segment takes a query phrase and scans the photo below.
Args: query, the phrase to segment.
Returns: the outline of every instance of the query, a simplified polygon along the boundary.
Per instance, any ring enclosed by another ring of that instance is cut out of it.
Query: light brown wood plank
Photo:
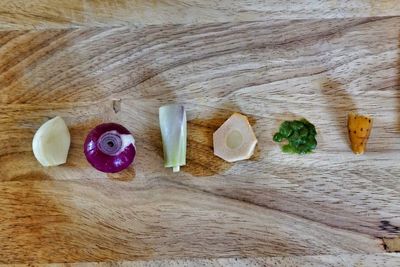
[[[225,267],[245,267],[249,266],[258,267],[271,267],[275,266],[284,267],[295,267],[299,266],[308,267],[322,267],[327,266],[332,267],[355,266],[371,267],[378,266],[398,266],[400,262],[399,256],[396,254],[371,254],[367,255],[359,254],[352,254],[334,255],[290,257],[248,258],[232,258],[210,259],[196,259],[174,260],[152,261],[129,261],[105,263],[106,262],[88,263],[64,264],[54,264],[50,265],[46,264],[38,265],[33,266],[52,266],[56,267],[71,266],[97,266],[101,267],[106,266],[119,266],[123,267],[127,266],[140,267],[152,267],[167,266],[176,267],[180,266],[191,267],[203,266],[204,267],[212,266]],[[17,265],[16,267],[25,266],[23,265]]]
[[[185,186],[181,186],[178,182],[157,178],[129,183],[109,180],[89,181],[44,181],[4,182],[0,184],[0,205],[2,217],[0,224],[2,249],[0,253],[1,263],[91,262],[96,261],[175,258],[210,257],[305,255],[356,253],[376,253],[384,250],[379,241],[369,236],[333,228],[325,225],[236,200],[218,196]]]
[[[327,107],[327,101],[342,107],[352,108],[358,103],[351,103],[347,96],[353,92],[368,98],[368,109],[380,107],[371,103],[377,95],[391,99],[390,104],[397,104],[391,94],[397,83],[397,63],[399,40],[399,17],[394,18],[331,20],[282,21],[229,24],[213,24],[198,26],[175,26],[147,27],[136,29],[124,28],[97,28],[86,30],[13,31],[0,33],[0,84],[1,88],[0,103],[19,103],[40,104],[44,102],[90,102],[113,98],[155,99],[160,101],[175,100],[185,101],[200,100],[199,104],[210,105],[220,102],[222,96],[226,101],[241,97],[240,105],[247,107],[247,112],[255,113],[264,103],[263,94],[267,91],[271,102],[285,101],[300,104],[308,103],[309,96],[315,94],[319,101],[313,104]],[[289,89],[291,94],[279,94]],[[282,108],[273,112],[281,114]],[[250,92],[256,96],[249,99]]]
[[[269,19],[307,19],[363,17],[390,16],[400,15],[400,6],[397,0],[349,0],[345,1],[325,0],[310,0],[292,1],[270,0],[264,1],[258,0],[254,1],[248,0],[231,1],[225,0],[218,1],[212,0],[171,0],[157,1],[135,0],[71,0],[67,1],[59,0],[18,0],[14,1],[0,0],[0,29],[37,29],[104,26],[140,25],[191,24],[225,22],[258,21]]]
[[[249,257],[362,253],[377,253],[385,251],[382,239],[391,240],[400,234],[399,166],[400,56],[400,17],[345,19],[223,23],[187,26],[181,25],[107,28],[4,31],[0,33],[0,221],[0,263],[92,262],[131,260],[157,260],[186,257]],[[83,141],[88,131],[97,124],[106,121],[120,122],[132,131],[137,141],[138,157],[133,167],[119,175],[106,175],[93,170],[86,161],[82,152]],[[158,106],[174,101],[186,104],[189,122],[188,165],[177,175],[163,168],[158,118]],[[250,160],[230,165],[212,155],[211,134],[236,110],[248,115],[259,140],[256,155]],[[34,132],[45,120],[57,115],[64,117],[71,130],[72,145],[67,165],[43,169],[32,156],[31,143]],[[314,154],[302,157],[283,154],[271,140],[281,121],[303,115],[317,126],[319,147]],[[369,113],[376,119],[366,155],[357,157],[349,150],[346,134],[346,114],[352,110]]]

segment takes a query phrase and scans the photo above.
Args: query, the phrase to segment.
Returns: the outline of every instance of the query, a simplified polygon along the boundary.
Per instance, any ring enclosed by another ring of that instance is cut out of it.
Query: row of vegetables
[[[134,136],[124,126],[114,123],[103,123],[91,130],[86,138],[83,149],[88,162],[99,171],[107,173],[114,173],[122,171],[132,164],[136,156],[136,148]],[[214,154],[219,157],[229,162],[234,162],[248,159],[253,155],[257,143],[257,139],[247,117],[239,113],[235,113],[214,132],[213,137]],[[178,172],[181,166],[186,165],[187,129],[187,121],[185,108],[181,105],[173,104],[160,107],[159,112],[159,118],[164,154],[164,166],[172,168],[174,172]],[[33,154],[42,165],[47,167],[60,165],[66,163],[71,141],[70,134],[67,126],[61,117],[55,117],[42,125],[35,134],[32,143]],[[279,130],[273,137],[274,141],[281,144],[282,152],[296,154],[307,154],[313,152],[317,146],[317,132],[315,126],[304,118],[300,120],[286,121],[281,124]],[[363,154],[372,128],[372,117],[350,113],[348,117],[348,125],[349,137],[352,151],[356,154]]]

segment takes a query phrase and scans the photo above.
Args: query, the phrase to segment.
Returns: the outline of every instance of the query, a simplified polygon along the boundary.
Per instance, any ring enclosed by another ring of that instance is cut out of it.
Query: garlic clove
[[[64,121],[61,117],[58,116],[44,123],[37,131],[34,136],[32,143],[32,147],[34,155],[41,165],[48,167],[49,166],[57,166],[66,163],[67,158],[70,146],[70,134],[67,126]]]

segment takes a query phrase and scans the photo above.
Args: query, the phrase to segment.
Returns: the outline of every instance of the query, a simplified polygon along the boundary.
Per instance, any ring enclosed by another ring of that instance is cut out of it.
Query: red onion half
[[[114,123],[105,123],[97,126],[88,134],[84,146],[84,153],[89,163],[98,170],[107,173],[114,173],[119,172],[127,168],[133,161],[136,155],[135,140],[129,131],[121,125]]]

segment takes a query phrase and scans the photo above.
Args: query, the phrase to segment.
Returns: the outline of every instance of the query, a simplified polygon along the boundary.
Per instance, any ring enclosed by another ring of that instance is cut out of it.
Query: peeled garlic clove
[[[254,133],[252,128],[246,116],[238,113],[234,113],[228,120],[223,123],[221,127],[214,132],[213,136],[214,154],[228,162],[232,162],[249,159],[254,153],[255,147],[257,143],[257,140]]]
[[[43,124],[37,131],[34,136],[32,144],[33,153],[37,160],[44,166],[55,166],[60,165],[66,163],[67,158],[70,145],[70,134],[67,126],[64,121],[61,117],[57,116]]]

